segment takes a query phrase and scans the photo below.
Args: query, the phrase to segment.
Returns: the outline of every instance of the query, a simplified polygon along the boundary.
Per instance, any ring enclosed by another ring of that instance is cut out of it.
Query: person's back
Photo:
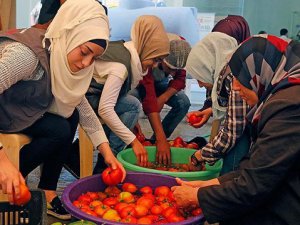
[[[286,28],[282,28],[280,31],[280,38],[284,40],[288,40],[289,39],[288,36],[288,30]]]

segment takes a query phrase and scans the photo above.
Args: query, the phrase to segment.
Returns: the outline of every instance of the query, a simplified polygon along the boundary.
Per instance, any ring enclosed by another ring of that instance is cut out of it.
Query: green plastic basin
[[[222,160],[217,161],[213,166],[206,165],[206,171],[186,172],[174,172],[164,171],[146,168],[136,165],[136,158],[134,153],[132,149],[128,148],[120,152],[117,156],[118,160],[122,163],[125,169],[129,171],[146,172],[163,174],[181,178],[188,180],[207,180],[218,177],[222,166]],[[172,147],[171,150],[172,163],[188,163],[190,156],[196,151],[192,149],[180,148],[176,148]],[[147,146],[146,148],[148,152],[149,162],[155,162],[156,146]]]

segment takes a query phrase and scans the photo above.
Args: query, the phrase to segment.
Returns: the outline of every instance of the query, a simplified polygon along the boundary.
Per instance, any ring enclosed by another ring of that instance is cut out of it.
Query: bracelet
[[[196,152],[196,150],[191,156],[191,163],[196,167],[200,166],[201,165],[205,162],[203,159],[198,160],[196,156],[195,157]]]

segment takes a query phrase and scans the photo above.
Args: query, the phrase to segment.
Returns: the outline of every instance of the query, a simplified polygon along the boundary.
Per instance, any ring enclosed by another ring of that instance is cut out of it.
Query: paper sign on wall
[[[197,16],[197,18],[199,26],[199,40],[200,40],[209,33],[210,33],[214,26],[215,18],[215,13],[198,13]]]

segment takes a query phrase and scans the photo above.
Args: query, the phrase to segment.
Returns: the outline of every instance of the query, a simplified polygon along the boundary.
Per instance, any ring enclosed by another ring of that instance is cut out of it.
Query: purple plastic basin
[[[95,217],[87,214],[83,212],[71,203],[78,198],[82,193],[103,191],[106,187],[102,180],[100,175],[94,175],[92,176],[86,177],[78,180],[67,186],[64,190],[62,197],[62,201],[66,209],[76,218],[90,221],[94,222],[98,224],[107,225],[117,225],[126,224],[121,222],[110,221]],[[135,172],[127,172],[126,178],[124,182],[130,182],[135,184],[139,188],[145,186],[149,186],[154,189],[155,188],[164,185],[169,187],[177,185],[175,178],[170,176],[151,173]],[[203,219],[203,215],[193,217],[181,222],[172,223],[168,223],[168,225],[199,225]]]

